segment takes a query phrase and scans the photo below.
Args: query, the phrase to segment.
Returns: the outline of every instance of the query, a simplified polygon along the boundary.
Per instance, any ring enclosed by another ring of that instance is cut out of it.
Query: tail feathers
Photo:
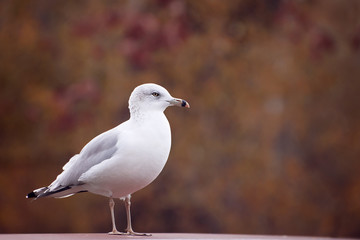
[[[26,197],[27,198],[35,198],[35,199],[43,197],[51,197],[60,198],[67,197],[79,192],[84,192],[82,191],[77,191],[74,189],[70,189],[73,187],[71,186],[65,186],[67,187],[63,187],[56,190],[50,190],[50,188],[48,187],[43,187],[35,190],[29,193]]]
[[[29,193],[26,197],[27,198],[36,198],[43,197],[44,194],[49,191],[48,187],[44,187],[37,189]]]

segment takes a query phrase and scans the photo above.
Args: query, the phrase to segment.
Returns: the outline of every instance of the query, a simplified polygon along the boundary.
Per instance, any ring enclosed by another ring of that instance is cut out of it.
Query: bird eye
[[[158,97],[160,94],[158,92],[154,92],[151,94],[155,97]]]

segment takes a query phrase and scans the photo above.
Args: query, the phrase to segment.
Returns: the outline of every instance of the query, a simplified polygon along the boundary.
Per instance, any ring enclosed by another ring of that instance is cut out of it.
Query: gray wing
[[[81,175],[87,171],[92,167],[102,162],[107,159],[111,158],[117,149],[116,145],[120,134],[117,128],[115,128],[110,130],[99,135],[93,139],[83,148],[79,154],[73,156],[68,163],[64,165],[63,170],[61,174],[57,176],[56,180],[48,187],[50,192],[58,192],[62,189],[69,189],[69,187],[75,186],[81,184],[78,180]]]

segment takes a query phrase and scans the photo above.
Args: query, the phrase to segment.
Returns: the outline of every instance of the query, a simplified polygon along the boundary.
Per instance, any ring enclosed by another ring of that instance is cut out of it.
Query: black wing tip
[[[26,195],[26,198],[36,198],[34,199],[51,196],[58,193],[71,189],[73,187],[70,185],[59,189],[55,191],[49,191],[47,187],[40,188],[33,191]],[[52,197],[59,198],[72,195],[78,193],[87,192],[87,190],[82,190],[80,191],[71,193],[63,195],[63,196],[54,196]]]
[[[34,193],[36,192],[32,192],[28,194],[27,194],[26,198],[35,198],[38,196]]]

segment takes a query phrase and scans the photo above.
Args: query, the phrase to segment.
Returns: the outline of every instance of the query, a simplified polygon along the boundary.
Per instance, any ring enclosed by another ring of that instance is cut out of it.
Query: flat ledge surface
[[[152,233],[152,236],[148,237],[138,236],[133,236],[111,235],[104,233],[92,233],[88,234],[0,234],[0,240],[34,240],[32,239],[41,240],[66,240],[85,239],[89,240],[116,239],[133,239],[137,240],[144,239],[150,240],[155,239],[178,239],[176,240],[185,239],[205,239],[209,240],[214,239],[239,239],[264,240],[272,239],[291,240],[309,240],[313,239],[315,240],[346,239],[344,238],[316,237],[294,236],[282,236],[260,235],[220,234],[202,234],[180,233]]]

